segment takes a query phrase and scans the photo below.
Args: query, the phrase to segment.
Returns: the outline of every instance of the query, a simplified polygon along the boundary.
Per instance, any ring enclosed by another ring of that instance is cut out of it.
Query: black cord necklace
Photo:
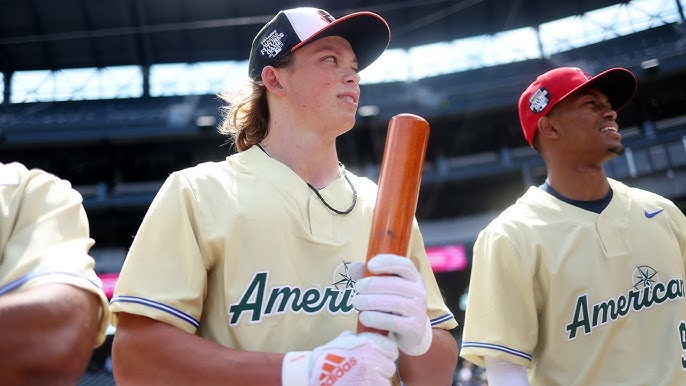
[[[353,185],[344,169],[342,169],[343,176],[349,185],[353,193],[353,196],[351,204],[347,209],[342,211],[337,209],[328,204],[319,192],[318,189],[311,184],[306,182],[307,186],[313,191],[320,200],[328,209],[337,214],[344,215],[350,213],[354,208],[356,204],[357,198],[357,192],[354,185]],[[258,142],[257,147],[270,157],[272,157]],[[342,167],[343,165],[340,161],[338,166]]]

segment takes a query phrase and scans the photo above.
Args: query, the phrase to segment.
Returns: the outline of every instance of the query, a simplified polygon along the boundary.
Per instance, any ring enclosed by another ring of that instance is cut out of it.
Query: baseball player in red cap
[[[510,207],[505,210],[480,233],[474,247],[474,257],[463,336],[461,357],[486,367],[490,386],[535,386],[686,385],[686,305],[684,290],[686,258],[686,217],[671,201],[656,194],[628,186],[607,177],[602,164],[624,153],[616,113],[632,99],[637,85],[634,75],[626,69],[613,68],[593,77],[579,68],[563,67],[542,74],[524,91],[519,101],[519,116],[526,141],[541,154],[547,169],[547,180],[540,186],[531,188]]]
[[[338,160],[335,138],[353,128],[360,94],[358,71],[369,65],[386,49],[390,37],[387,23],[375,13],[359,12],[334,19],[328,12],[313,7],[282,10],[260,30],[253,42],[249,63],[251,92],[242,99],[230,99],[222,131],[231,136],[238,152],[221,162],[208,162],[172,174],[158,192],[131,246],[112,298],[113,323],[117,326],[113,349],[113,367],[117,385],[202,385],[206,384],[310,386],[382,385],[399,384],[397,373],[406,385],[449,385],[457,359],[457,345],[449,330],[458,324],[444,303],[429,264],[416,221],[407,257],[392,255],[377,255],[367,264],[370,271],[387,275],[360,279],[360,265],[365,261],[377,188],[371,180],[354,175]],[[367,332],[355,335],[358,318],[362,325],[389,332],[388,336]]]

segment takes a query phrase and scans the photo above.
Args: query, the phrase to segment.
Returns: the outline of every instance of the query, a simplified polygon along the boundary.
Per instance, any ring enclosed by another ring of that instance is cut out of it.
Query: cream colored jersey
[[[532,386],[569,386],[686,385],[686,302],[684,298],[684,285],[686,250],[686,217],[672,202],[660,196],[610,180],[613,196],[608,206],[599,215],[563,202],[534,186],[480,233],[474,248],[474,257],[464,329],[461,356],[482,366],[484,356],[497,357],[529,368],[529,378]]]
[[[123,312],[147,316],[231,348],[254,351],[281,352],[312,349],[331,340],[344,330],[355,330],[357,321],[351,302],[354,292],[354,283],[347,271],[350,262],[365,260],[377,185],[367,179],[356,177],[346,171],[358,193],[357,204],[349,215],[338,215],[328,210],[309,187],[289,168],[268,156],[256,146],[219,162],[208,162],[172,174],[165,182],[153,201],[132,244],[116,286],[111,305],[116,325],[116,313]],[[428,305],[427,314],[435,327],[450,329],[458,325],[444,303],[424,251],[422,239],[415,221],[409,254],[422,274],[427,289]],[[332,207],[342,210],[351,205],[353,193],[345,178],[340,177],[319,192]]]
[[[0,271],[0,296],[50,283],[66,283],[89,291],[99,296],[102,304],[100,328],[96,345],[102,344],[109,321],[108,301],[102,289],[101,281],[94,272],[94,260],[88,253],[94,242],[89,236],[89,225],[80,194],[71,187],[70,183],[44,171],[34,169],[30,170],[18,163],[0,164]]]

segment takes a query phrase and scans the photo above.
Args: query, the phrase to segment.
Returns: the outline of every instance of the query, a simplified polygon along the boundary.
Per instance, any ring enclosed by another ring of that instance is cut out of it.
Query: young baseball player
[[[387,23],[375,13],[361,12],[334,19],[328,12],[313,8],[298,8],[281,11],[254,37],[249,62],[251,93],[241,100],[230,100],[222,130],[231,136],[238,152],[219,162],[204,163],[172,174],[157,194],[131,246],[110,304],[117,328],[113,350],[114,375],[119,385],[179,384],[286,385],[389,385],[398,371],[405,385],[450,385],[457,356],[457,344],[449,332],[457,324],[442,298],[424,251],[422,238],[415,221],[408,257],[382,254],[369,261],[369,271],[388,275],[360,279],[360,267],[366,256],[377,187],[371,180],[354,175],[338,161],[335,138],[353,128],[360,92],[358,71],[370,65],[387,47],[390,35]],[[388,336],[368,332],[355,335],[358,318],[364,325],[389,332]]]
[[[540,76],[524,91],[519,101],[519,115],[525,138],[541,155],[547,167],[547,180],[540,186],[531,188],[483,230],[476,241],[464,330],[461,356],[479,365],[486,365],[490,386],[555,386],[630,385],[686,385],[686,303],[684,299],[684,286],[686,251],[686,217],[672,202],[656,194],[630,187],[607,177],[602,164],[624,152],[616,121],[617,113],[634,95],[637,83],[633,74],[626,69],[613,68],[593,77],[578,68],[563,67],[552,70]]]
[[[94,271],[94,259],[87,254],[94,242],[89,236],[88,222],[80,194],[71,188],[68,182],[41,170],[35,169],[30,170],[20,163],[0,164],[0,359],[0,382],[4,385],[76,385],[93,354],[93,348],[103,343],[109,320],[108,301],[101,287],[101,282]]]

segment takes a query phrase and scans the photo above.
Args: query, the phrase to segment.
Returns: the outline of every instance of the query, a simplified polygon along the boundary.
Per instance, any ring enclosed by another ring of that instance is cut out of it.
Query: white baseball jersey
[[[686,303],[684,296],[686,245],[686,217],[672,202],[660,196],[610,180],[613,196],[607,207],[599,214],[570,205],[535,187],[531,187],[515,204],[506,210],[480,233],[475,246],[461,356],[482,366],[484,356],[497,357],[529,368],[529,378],[532,386],[686,385]]]
[[[108,301],[102,289],[101,281],[94,272],[94,260],[88,253],[94,242],[89,236],[89,226],[81,195],[71,187],[70,183],[44,171],[36,169],[28,170],[25,166],[18,163],[0,164],[0,260],[0,296],[50,283],[66,283],[97,294],[101,300],[101,323],[96,345],[102,344],[109,321]]]
[[[355,284],[346,271],[350,262],[365,260],[377,187],[372,181],[348,174],[358,193],[357,204],[348,215],[338,215],[329,210],[299,176],[286,166],[271,158],[255,146],[219,162],[207,162],[172,174],[165,182],[153,201],[136,235],[115,288],[111,304],[115,325],[118,311],[144,315],[235,349],[272,352],[309,350],[328,342],[344,330],[356,330],[357,317],[351,304]],[[415,221],[409,253],[422,275],[427,289],[428,315],[433,325],[446,330],[458,325],[442,298],[424,251],[422,239]],[[332,207],[343,210],[350,206],[354,194],[344,177],[340,177],[319,192]]]

